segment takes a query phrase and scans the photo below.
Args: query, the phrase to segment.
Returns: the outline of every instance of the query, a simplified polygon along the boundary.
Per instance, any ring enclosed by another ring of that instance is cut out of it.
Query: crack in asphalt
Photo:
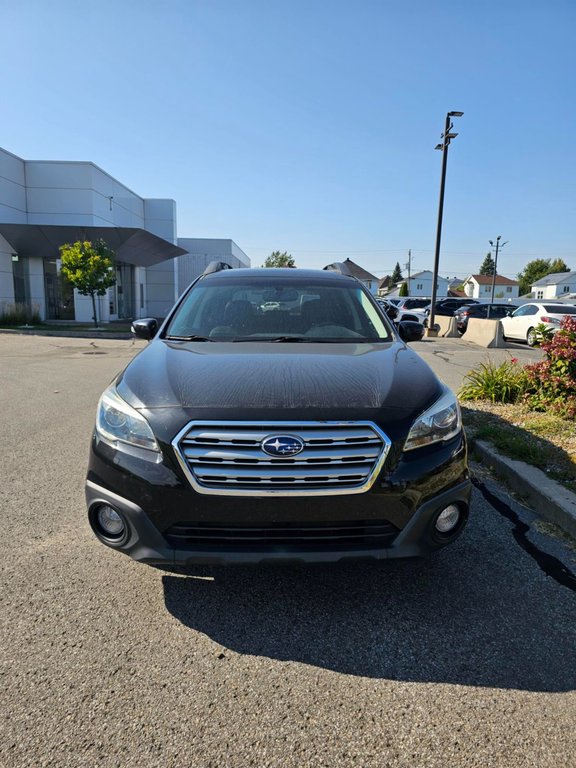
[[[472,482],[492,507],[511,522],[514,526],[512,533],[516,541],[536,562],[542,571],[548,576],[552,578],[559,584],[571,590],[576,592],[576,575],[557,558],[539,549],[534,543],[529,540],[527,535],[530,530],[530,526],[522,521],[516,512],[501,499],[490,491],[484,483],[476,478],[472,478]]]

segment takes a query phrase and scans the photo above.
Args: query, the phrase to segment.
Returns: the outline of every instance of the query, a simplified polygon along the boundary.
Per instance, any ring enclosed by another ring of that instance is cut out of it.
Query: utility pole
[[[448,149],[451,140],[459,134],[451,132],[453,125],[451,117],[460,117],[465,113],[458,111],[452,111],[447,113],[445,121],[445,128],[444,132],[441,136],[443,142],[436,145],[435,149],[441,150],[443,154],[442,161],[441,178],[436,239],[435,252],[432,287],[431,305],[428,323],[428,334],[432,336],[435,332],[434,330],[435,314],[435,305],[437,293],[437,288],[441,237],[443,212],[444,196]]]
[[[407,268],[408,274],[407,284],[408,288],[408,295],[411,295],[411,286],[410,282],[411,276],[411,249],[409,249],[408,254],[408,261],[405,265],[406,270]]]
[[[496,239],[496,246],[491,239],[489,243],[493,249],[495,247],[494,267],[492,279],[491,300],[492,304],[494,302],[495,286],[495,282],[497,271],[497,262],[498,258],[499,248],[503,248],[509,241],[500,244],[501,236],[499,235]]]

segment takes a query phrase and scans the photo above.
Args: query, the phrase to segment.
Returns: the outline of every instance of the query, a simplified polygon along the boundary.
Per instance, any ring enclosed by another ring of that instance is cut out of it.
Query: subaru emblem
[[[262,440],[261,445],[262,450],[267,454],[274,457],[278,457],[293,456],[300,453],[304,448],[304,443],[300,438],[289,435],[273,435]]]

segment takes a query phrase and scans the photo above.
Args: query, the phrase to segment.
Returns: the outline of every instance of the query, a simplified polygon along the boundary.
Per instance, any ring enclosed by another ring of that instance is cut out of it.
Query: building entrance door
[[[119,319],[132,319],[134,316],[134,266],[126,264],[117,264],[116,277],[117,315]]]
[[[46,320],[75,320],[74,297],[74,293],[72,285],[60,271],[60,259],[44,260],[44,272],[46,307]]]

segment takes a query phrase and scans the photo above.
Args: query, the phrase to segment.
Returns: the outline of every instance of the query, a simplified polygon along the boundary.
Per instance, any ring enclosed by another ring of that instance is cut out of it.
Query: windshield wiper
[[[336,338],[324,337],[302,336],[287,336],[269,337],[248,337],[233,339],[234,343],[244,342],[283,343],[373,343],[377,341],[382,341],[382,339],[370,339],[363,337],[340,337]]]
[[[308,337],[296,336],[287,336],[269,337],[254,336],[237,338],[233,339],[234,343],[249,342],[260,343],[258,342],[273,343],[296,342],[308,342],[312,340]]]
[[[173,335],[169,335],[165,337],[166,340],[189,341],[211,342],[215,340],[212,338],[197,335],[179,336]]]

